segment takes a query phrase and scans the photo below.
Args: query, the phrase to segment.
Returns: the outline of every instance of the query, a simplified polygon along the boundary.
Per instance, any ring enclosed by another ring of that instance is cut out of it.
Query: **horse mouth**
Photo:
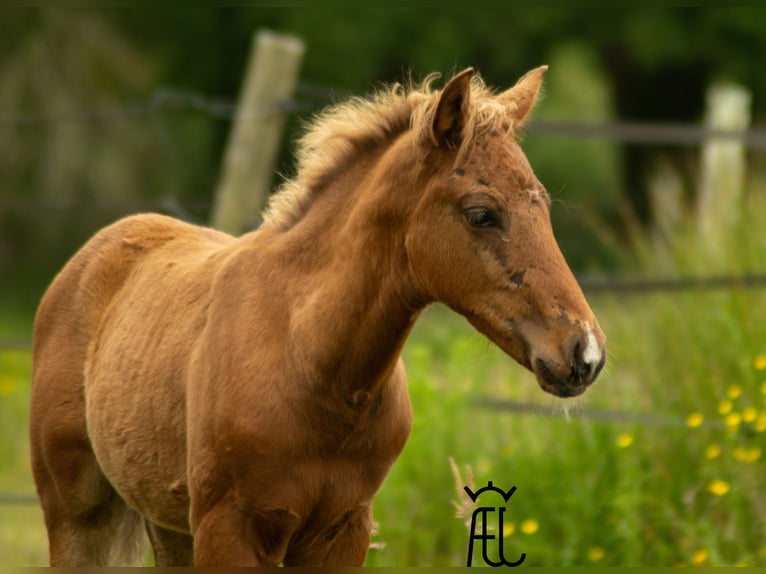
[[[597,377],[605,364],[605,354],[601,352],[601,357],[597,365],[591,362],[586,364],[574,357],[563,359],[569,366],[556,368],[556,360],[551,367],[551,363],[538,356],[528,338],[520,330],[516,323],[512,321],[507,322],[510,329],[504,332],[494,328],[490,322],[475,314],[467,315],[469,320],[479,331],[483,333],[508,355],[534,374],[542,390],[559,398],[569,398],[578,396],[584,393]],[[578,355],[582,355],[582,349],[575,345],[572,352]]]
[[[533,371],[542,390],[560,398],[569,398],[581,395],[595,379],[598,373],[601,369],[601,365],[591,376],[585,377],[578,376],[574,371],[563,377],[556,375],[549,367],[544,360],[537,358],[534,362],[534,366]]]

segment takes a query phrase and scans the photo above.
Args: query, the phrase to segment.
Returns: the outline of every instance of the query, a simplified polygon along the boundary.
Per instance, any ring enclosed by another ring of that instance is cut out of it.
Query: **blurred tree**
[[[270,27],[303,37],[309,46],[303,76],[312,81],[335,88],[339,93],[365,93],[373,83],[400,80],[411,69],[420,77],[433,70],[448,72],[469,65],[477,67],[493,85],[506,86],[525,71],[554,57],[558,44],[580,43],[595,55],[590,65],[603,70],[610,83],[617,117],[632,120],[697,122],[701,119],[705,87],[720,76],[740,82],[755,90],[755,117],[762,117],[766,83],[757,54],[766,53],[766,7],[711,8],[655,7],[621,8],[539,7],[499,5],[476,10],[474,6],[434,9],[423,7],[389,7],[299,8],[255,7],[236,9],[157,9],[150,18],[144,10],[119,15],[119,19],[165,62],[169,78],[178,71],[176,80],[219,93],[236,94],[250,33],[257,27]],[[634,213],[645,222],[649,216],[645,180],[657,153],[677,157],[687,152],[677,149],[628,145],[623,147],[624,193]],[[693,186],[696,175],[693,169],[685,169],[686,185]],[[289,154],[286,148],[281,169],[289,173]],[[694,164],[676,159],[677,166]],[[572,108],[570,118],[581,117]]]
[[[621,161],[618,143],[602,140],[553,137],[531,133],[524,138],[524,148],[538,176],[547,188],[553,200],[551,215],[556,234],[563,239],[562,247],[570,265],[578,269],[595,266],[602,266],[610,261],[608,253],[595,234],[603,228],[602,221],[614,221],[616,208],[623,199],[621,191]],[[597,55],[592,46],[580,40],[558,43],[550,52],[545,94],[535,113],[535,119],[550,121],[570,121],[575,119],[596,124],[615,120],[616,116],[612,85],[602,68],[596,64]]]
[[[307,83],[324,86],[337,97],[366,93],[375,83],[402,80],[411,69],[417,78],[435,70],[445,73],[473,64],[493,86],[507,87],[525,71],[542,63],[554,64],[549,80],[550,103],[540,107],[541,117],[607,119],[700,122],[705,87],[722,77],[752,88],[755,122],[763,121],[766,84],[759,55],[766,52],[766,6],[730,8],[582,8],[574,5],[555,8],[505,5],[432,9],[424,7],[306,7],[178,8],[167,6],[117,10],[3,9],[0,18],[0,114],[30,113],[60,115],[68,110],[146,101],[165,86],[235,101],[253,31],[262,27],[300,36],[308,43],[303,75]],[[169,196],[210,200],[229,123],[196,112],[161,109],[162,113],[123,120],[0,124],[0,196],[51,198],[72,203]],[[571,145],[566,153],[553,154],[561,142],[531,143],[544,179],[563,200],[590,208],[595,193],[600,213],[611,213],[608,203],[626,202],[644,222],[649,217],[645,180],[657,154],[673,160],[676,166],[687,166],[687,187],[694,187],[696,149],[620,145],[621,159],[613,146]],[[81,229],[57,230],[51,219],[42,223],[8,212],[0,214],[0,264],[21,259],[42,261],[47,253],[62,253],[93,230],[93,225],[116,215],[107,211]],[[278,171],[292,173],[292,144],[309,112],[291,118]],[[333,99],[320,90],[303,91],[300,103],[321,107]],[[44,243],[43,232],[58,239],[72,232],[73,241]],[[72,223],[71,211],[62,221]]]
[[[689,123],[701,123],[705,91],[714,80],[725,79],[735,81],[754,91],[755,116],[762,118],[766,96],[766,76],[762,75],[759,54],[766,53],[766,29],[758,23],[766,21],[766,7],[752,7],[730,8],[670,8],[606,9],[597,11],[583,23],[583,29],[599,52],[601,61],[613,83],[618,117],[629,120]],[[685,185],[687,195],[695,192],[698,176],[696,162],[700,150],[658,146],[652,147],[628,145],[624,147],[625,190],[635,213],[641,221],[647,222],[651,216],[648,197],[647,176],[655,167],[658,154],[670,159]]]
[[[87,214],[76,210],[84,202],[106,202],[138,198],[152,179],[151,166],[159,152],[155,134],[127,118],[100,121],[99,114],[106,114],[115,101],[125,102],[151,84],[154,74],[150,64],[108,27],[98,15],[80,11],[46,10],[15,10],[4,13],[3,26],[17,31],[12,45],[3,50],[0,71],[0,110],[8,115],[0,133],[0,170],[3,174],[1,197],[47,200],[69,215],[77,213],[76,221],[82,223]],[[2,212],[2,258],[12,257],[14,266],[21,267],[25,262],[46,261],[72,236],[71,218],[48,217],[52,212],[35,213],[25,210],[17,213]]]
[[[157,86],[159,64],[137,48],[137,42],[128,40],[97,12],[81,10],[44,10],[18,9],[3,12],[2,29],[12,31],[0,56],[0,114],[4,115],[0,138],[0,198],[34,200],[26,210],[17,201],[15,209],[0,212],[0,268],[11,265],[16,274],[26,270],[36,274],[49,274],[52,266],[59,266],[91,232],[128,211],[142,210],[142,199],[175,195],[182,185],[186,170],[178,158],[167,121],[152,109],[152,95]],[[46,205],[36,212],[30,208],[41,203]]]

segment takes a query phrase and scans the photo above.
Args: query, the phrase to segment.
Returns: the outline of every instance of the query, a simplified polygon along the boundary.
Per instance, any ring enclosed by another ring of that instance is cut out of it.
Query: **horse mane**
[[[389,143],[409,128],[416,134],[415,142],[422,151],[432,146],[430,126],[433,113],[441,91],[431,87],[440,74],[431,73],[417,86],[411,78],[406,85],[399,84],[384,85],[369,97],[355,97],[324,109],[308,122],[305,134],[297,141],[296,162],[296,175],[282,184],[271,198],[264,216],[263,225],[281,230],[287,230],[300,220],[316,198],[338,172],[359,153]],[[471,94],[464,135],[457,154],[457,162],[466,156],[480,134],[496,129],[512,133],[514,126],[508,115],[505,107],[494,99],[495,92],[487,86],[479,75],[475,74],[471,80]]]

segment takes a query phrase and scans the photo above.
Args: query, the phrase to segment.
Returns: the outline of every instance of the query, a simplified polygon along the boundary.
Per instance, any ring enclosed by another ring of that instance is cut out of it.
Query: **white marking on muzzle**
[[[585,326],[586,332],[587,343],[582,355],[582,359],[585,364],[592,365],[598,364],[601,360],[602,354],[592,328],[587,322]]]

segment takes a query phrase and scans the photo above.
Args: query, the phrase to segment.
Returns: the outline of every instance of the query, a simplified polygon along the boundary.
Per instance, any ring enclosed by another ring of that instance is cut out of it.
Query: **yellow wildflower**
[[[765,370],[766,368],[766,354],[758,354],[754,359],[754,365],[755,369],[760,370]]]
[[[727,393],[727,397],[731,399],[735,399],[742,395],[742,389],[740,385],[733,385],[728,388]]]
[[[707,447],[705,451],[705,457],[708,459],[714,459],[721,455],[721,448],[718,444],[714,444]]]
[[[732,453],[734,458],[734,459],[741,462],[746,460],[748,456],[749,450],[742,446],[738,446],[733,449]]]
[[[707,489],[711,493],[717,496],[722,496],[729,492],[730,488],[729,483],[719,479],[714,479],[708,484]]]
[[[588,552],[588,559],[593,562],[598,562],[604,557],[605,553],[604,549],[600,547],[591,547]]]
[[[14,381],[11,377],[7,376],[0,376],[0,396],[4,396],[9,395],[14,391],[16,386]]]
[[[755,421],[758,416],[758,412],[756,408],[750,407],[746,407],[742,413],[742,419],[744,422],[751,423]]]
[[[732,412],[726,416],[725,421],[727,427],[732,428],[738,427],[740,425],[742,418],[740,414],[736,412]]]
[[[503,538],[507,538],[508,536],[512,535],[515,530],[515,526],[514,523],[506,523],[503,527]]]
[[[695,412],[690,414],[689,414],[686,421],[688,426],[691,428],[699,427],[703,421],[703,415],[699,413]]]
[[[627,433],[622,433],[617,436],[616,441],[616,445],[620,448],[627,448],[632,444],[634,440],[634,435]]]
[[[761,411],[756,422],[755,423],[754,427],[757,432],[762,432],[766,431],[766,411]]]
[[[745,458],[745,462],[751,463],[756,461],[761,458],[762,451],[760,447],[754,447],[748,450]]]
[[[733,408],[733,405],[731,401],[727,399],[720,401],[717,408],[717,412],[721,415],[725,415],[731,412]]]
[[[705,563],[708,559],[708,553],[705,549],[701,549],[694,552],[691,557],[691,563],[694,565],[700,565]]]
[[[529,535],[533,534],[537,532],[539,528],[538,522],[532,519],[527,519],[521,523],[521,527],[520,528],[523,533]]]

